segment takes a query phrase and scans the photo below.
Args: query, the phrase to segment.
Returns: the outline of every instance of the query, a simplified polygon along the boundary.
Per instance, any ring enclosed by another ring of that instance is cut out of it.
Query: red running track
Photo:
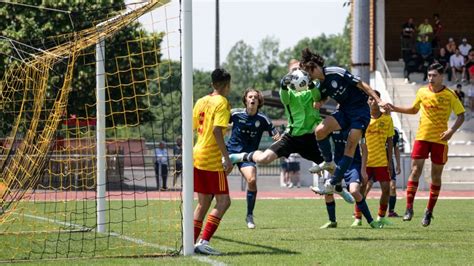
[[[180,191],[150,191],[146,192],[142,191],[111,191],[107,193],[107,199],[114,200],[139,200],[148,199],[153,200],[157,199],[164,200],[175,200],[180,198]],[[38,191],[34,194],[25,195],[25,200],[47,201],[76,200],[82,200],[87,199],[91,200],[95,199],[95,191],[82,191],[76,192],[72,191],[66,192],[42,191]],[[291,189],[282,189],[275,191],[258,191],[258,199],[323,199],[323,197],[315,194],[308,188],[295,188]],[[439,198],[442,199],[474,199],[474,190],[472,191],[441,191]],[[231,191],[230,195],[232,199],[246,199],[246,191]],[[418,191],[416,195],[417,199],[429,198],[429,191]],[[379,189],[374,189],[369,194],[368,198],[379,198],[381,193]],[[397,198],[405,198],[405,191],[397,191]]]

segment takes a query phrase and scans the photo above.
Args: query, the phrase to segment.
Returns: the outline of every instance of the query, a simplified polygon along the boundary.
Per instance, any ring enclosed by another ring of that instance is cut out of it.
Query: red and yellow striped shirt
[[[394,133],[394,128],[392,119],[390,115],[383,114],[378,118],[371,118],[369,126],[367,128],[365,135],[366,139],[366,143],[368,151],[367,166],[370,167],[379,167],[388,166],[388,163],[386,149],[386,142],[388,137],[393,137]]]
[[[454,92],[450,89],[445,87],[444,89],[436,93],[429,87],[421,87],[417,92],[415,101],[413,103],[413,107],[417,109],[421,109],[421,112],[418,130],[416,136],[416,140],[420,140],[443,144],[447,144],[447,141],[441,140],[440,135],[447,130],[449,117],[452,111],[457,115],[466,112],[462,104]]]
[[[222,155],[214,136],[213,129],[216,126],[224,128],[222,133],[224,134],[229,123],[230,117],[230,106],[227,99],[223,96],[219,95],[208,95],[199,99],[196,103],[193,110],[193,130],[196,130],[197,134],[197,140],[193,148],[194,166],[198,169],[210,171],[223,171],[222,159]]]

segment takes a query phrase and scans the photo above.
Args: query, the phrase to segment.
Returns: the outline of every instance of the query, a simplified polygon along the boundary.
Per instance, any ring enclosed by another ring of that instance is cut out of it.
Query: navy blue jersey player
[[[375,93],[373,89],[359,78],[343,68],[337,67],[324,67],[324,58],[306,48],[302,52],[301,67],[310,74],[311,79],[320,81],[320,89],[322,97],[330,97],[337,101],[339,105],[338,110],[330,116],[327,116],[322,123],[318,125],[315,132],[322,155],[325,161],[321,165],[317,165],[311,168],[310,172],[316,173],[326,169],[334,175],[325,184],[324,189],[329,193],[334,192],[335,185],[341,182],[345,172],[351,165],[357,145],[359,142],[370,121],[370,109],[367,102],[368,96],[373,97],[380,106],[385,109],[389,109],[389,105],[381,100]],[[344,155],[337,165],[333,161],[333,156],[330,141],[330,134],[337,130],[350,130],[345,147]]]
[[[347,188],[355,200],[357,213],[360,215],[364,215],[369,225],[373,228],[380,228],[381,226],[379,222],[374,220],[366,203],[363,190],[367,181],[367,174],[362,170],[366,168],[361,166],[366,162],[367,154],[366,146],[362,146],[362,154],[360,146],[357,143],[354,156],[351,164],[343,175],[344,180]],[[336,214],[335,208],[336,206],[333,195],[332,193],[327,193],[316,186],[311,188],[316,194],[324,194],[325,198],[327,212],[330,221],[320,227],[320,229],[333,228],[337,227]],[[344,153],[347,139],[349,134],[349,130],[337,131],[332,132],[332,136],[334,143],[334,161],[337,163],[341,161],[344,156]],[[356,217],[356,222],[353,223],[352,227],[358,226],[362,225],[360,217]]]
[[[232,122],[232,131],[231,136],[227,142],[227,148],[229,153],[251,152],[257,150],[262,136],[265,131],[277,141],[280,137],[278,132],[274,127],[269,118],[259,110],[263,105],[263,96],[260,91],[249,87],[243,94],[242,101],[246,108],[236,109],[231,110],[230,124]],[[253,212],[255,205],[257,192],[256,177],[256,166],[254,162],[241,162],[236,165],[248,183],[247,196],[247,212],[246,221],[249,229],[255,228],[253,216]]]

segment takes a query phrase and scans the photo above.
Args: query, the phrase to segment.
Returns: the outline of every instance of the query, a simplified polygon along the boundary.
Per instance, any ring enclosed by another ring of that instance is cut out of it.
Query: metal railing
[[[392,75],[385,59],[381,50],[380,46],[377,46],[377,59],[378,65],[377,70],[379,70],[383,78],[385,85],[385,87],[390,96],[394,105],[396,104],[396,99],[401,97],[393,79]],[[402,129],[403,128],[407,127],[411,136],[411,131],[412,127],[411,123],[405,114],[399,113],[400,121]]]

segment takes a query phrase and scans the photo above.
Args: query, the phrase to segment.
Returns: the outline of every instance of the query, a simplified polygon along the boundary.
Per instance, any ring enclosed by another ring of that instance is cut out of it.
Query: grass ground
[[[248,230],[244,221],[246,205],[244,200],[234,200],[230,209],[224,218],[219,229],[212,240],[211,245],[225,254],[221,256],[208,257],[202,256],[184,257],[97,259],[76,259],[72,261],[58,260],[45,262],[52,265],[72,264],[77,265],[122,265],[126,264],[141,265],[205,265],[221,263],[233,265],[309,265],[325,264],[346,265],[378,265],[382,264],[393,265],[424,265],[428,264],[439,265],[470,265],[474,256],[474,215],[473,200],[439,200],[434,213],[434,219],[430,227],[425,228],[420,225],[422,213],[426,205],[426,200],[416,200],[414,221],[404,222],[399,218],[392,218],[393,226],[378,230],[371,229],[365,222],[362,227],[355,229],[350,228],[352,207],[341,200],[337,201],[338,228],[322,230],[318,228],[328,220],[323,200],[287,200],[258,200],[255,214],[256,230]],[[377,201],[371,199],[368,204],[376,216]],[[404,207],[404,200],[399,200],[397,209],[401,211]]]

